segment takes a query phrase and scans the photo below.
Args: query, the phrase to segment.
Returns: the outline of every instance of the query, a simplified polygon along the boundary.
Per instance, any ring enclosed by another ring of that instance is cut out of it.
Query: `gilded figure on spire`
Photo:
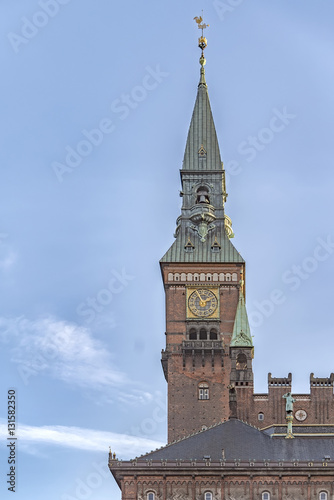
[[[194,19],[198,25],[198,28],[203,30],[204,29],[210,26],[210,25],[203,23],[202,25],[201,23],[203,20],[202,16],[198,16],[194,17]]]
[[[198,25],[198,28],[202,30],[202,36],[199,38],[198,43],[199,48],[202,50],[202,56],[204,50],[207,46],[207,40],[204,36],[203,34],[203,30],[210,26],[208,25],[210,24],[204,24],[206,23],[201,24],[203,20],[202,16],[195,16],[194,19]]]

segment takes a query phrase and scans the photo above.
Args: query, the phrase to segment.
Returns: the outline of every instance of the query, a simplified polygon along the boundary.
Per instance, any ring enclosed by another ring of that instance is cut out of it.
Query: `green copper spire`
[[[251,334],[248,319],[243,291],[243,283],[241,283],[239,294],[239,300],[236,313],[234,325],[233,333],[230,345],[232,347],[251,347],[253,346]]]
[[[195,18],[202,35],[197,42],[202,52],[200,59],[200,79],[197,90],[197,94],[187,138],[181,173],[182,189],[182,205],[181,214],[178,218],[175,236],[176,240],[160,261],[163,262],[244,263],[244,261],[229,239],[233,236],[231,221],[225,214],[224,206],[227,196],[225,185],[225,172],[222,163],[216,131],[210,104],[204,69],[205,63],[204,50],[207,45],[207,41],[202,32],[209,25],[202,23],[202,17]]]

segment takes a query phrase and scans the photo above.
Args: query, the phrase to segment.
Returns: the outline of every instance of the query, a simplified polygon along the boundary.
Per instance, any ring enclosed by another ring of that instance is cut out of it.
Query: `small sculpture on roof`
[[[285,394],[284,393],[283,398],[287,399],[286,400],[286,412],[290,414],[293,412],[293,403],[296,402],[296,399],[293,398],[291,392],[289,392]]]

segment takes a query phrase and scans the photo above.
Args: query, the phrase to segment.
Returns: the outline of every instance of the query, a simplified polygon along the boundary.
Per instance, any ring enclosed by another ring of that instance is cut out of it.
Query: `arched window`
[[[207,340],[207,333],[206,329],[202,328],[200,330],[200,340]]]
[[[258,419],[259,421],[263,421],[264,419],[264,414],[261,412],[259,412],[258,415]]]
[[[190,329],[189,334],[189,340],[197,340],[197,332],[195,328],[191,328],[193,329]]]
[[[204,495],[204,500],[212,500],[213,498],[212,493],[210,492],[206,492]]]
[[[319,500],[328,500],[328,496],[327,492],[323,492],[325,491],[321,492],[320,492],[319,496]]]
[[[204,203],[209,204],[210,202],[208,194],[208,188],[204,187],[206,186],[202,186],[197,189],[197,194],[196,203]]]
[[[263,492],[262,495],[262,500],[270,500],[270,493],[268,492]]]
[[[151,492],[150,491],[147,495],[147,500],[155,500],[155,493]]]
[[[203,382],[198,385],[198,399],[201,400],[209,400],[209,387],[207,383],[205,382]]]
[[[241,353],[237,355],[236,365],[236,369],[239,370],[243,370],[247,369],[247,358],[245,354],[243,353]]]
[[[215,329],[211,329],[210,332],[210,340],[217,340],[217,331]]]

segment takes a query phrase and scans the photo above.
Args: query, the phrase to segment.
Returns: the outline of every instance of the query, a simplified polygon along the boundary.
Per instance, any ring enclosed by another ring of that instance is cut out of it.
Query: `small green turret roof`
[[[244,295],[241,287],[240,286],[239,295],[239,300],[236,313],[232,337],[230,345],[232,347],[252,347],[253,345],[247,314],[245,303]]]

